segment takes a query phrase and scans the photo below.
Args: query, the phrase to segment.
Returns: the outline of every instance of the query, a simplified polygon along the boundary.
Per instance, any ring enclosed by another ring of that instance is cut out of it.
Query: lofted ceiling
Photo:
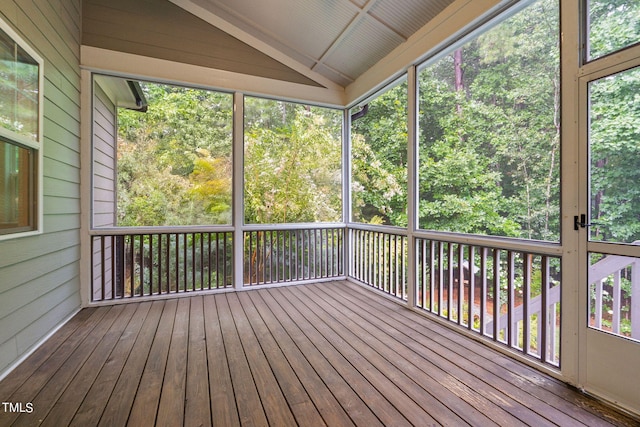
[[[278,60],[324,85],[331,84],[341,87],[346,87],[405,41],[451,4],[453,0],[169,0],[175,4]]]

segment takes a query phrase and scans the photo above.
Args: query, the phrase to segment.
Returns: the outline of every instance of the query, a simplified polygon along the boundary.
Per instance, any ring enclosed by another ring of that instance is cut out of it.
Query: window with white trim
[[[0,20],[0,240],[39,231],[40,225],[40,184],[42,103],[42,89],[43,61],[16,33]]]

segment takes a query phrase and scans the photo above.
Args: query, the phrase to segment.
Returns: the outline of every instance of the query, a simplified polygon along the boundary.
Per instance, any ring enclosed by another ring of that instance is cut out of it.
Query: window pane
[[[122,109],[118,113],[117,180],[117,226],[204,225],[231,223],[232,189],[232,95],[210,91],[152,83],[139,83],[148,103],[146,112]],[[109,162],[105,161],[98,168],[94,162],[94,177],[98,177],[106,184],[102,190],[109,191]],[[107,201],[108,194],[103,191],[105,200],[94,200],[94,204]],[[94,187],[94,199],[99,194]],[[100,140],[94,137],[94,145]]]
[[[640,2],[625,0],[588,0],[588,7],[588,59],[595,59],[634,44],[640,42]]]
[[[544,0],[535,3],[423,69],[419,75],[419,224],[423,229],[559,241],[559,159],[560,127],[559,46],[558,1]]]
[[[401,83],[378,96],[363,107],[355,108],[351,111],[352,117],[351,135],[352,155],[352,221],[358,222],[407,227],[407,84],[405,78]]]
[[[590,187],[591,207],[589,231],[591,240],[624,243],[640,242],[640,189],[638,185],[640,181],[640,104],[638,100],[640,92],[640,67],[629,70],[594,81],[589,84],[590,110],[589,142],[590,152]]]
[[[640,294],[640,258],[598,253],[589,253],[590,262],[589,271],[589,327],[639,341],[640,341],[640,323],[636,319],[634,312],[637,305],[633,304],[633,296]]]
[[[245,97],[244,166],[245,223],[336,222],[342,219],[341,196],[341,147],[342,111],[266,99]]]
[[[38,135],[39,69],[38,63],[5,33],[0,29],[0,126],[37,142]]]
[[[33,150],[20,147],[0,140],[0,235],[22,231],[29,231],[35,229],[35,154]]]

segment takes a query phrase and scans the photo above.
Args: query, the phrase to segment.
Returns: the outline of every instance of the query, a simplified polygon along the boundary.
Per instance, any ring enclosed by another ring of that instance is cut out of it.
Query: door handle
[[[591,226],[592,224],[586,222],[586,214],[581,214],[579,218],[576,214],[576,216],[574,216],[574,230],[579,230],[580,226],[582,228],[588,227],[586,226]]]

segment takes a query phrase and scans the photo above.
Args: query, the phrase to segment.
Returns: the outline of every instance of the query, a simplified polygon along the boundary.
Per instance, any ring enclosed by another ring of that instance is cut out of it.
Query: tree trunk
[[[454,87],[456,92],[461,92],[465,90],[463,78],[463,72],[462,65],[463,61],[462,54],[462,47],[454,52],[454,64],[455,80]],[[457,108],[458,115],[462,113],[462,106],[458,103]]]

